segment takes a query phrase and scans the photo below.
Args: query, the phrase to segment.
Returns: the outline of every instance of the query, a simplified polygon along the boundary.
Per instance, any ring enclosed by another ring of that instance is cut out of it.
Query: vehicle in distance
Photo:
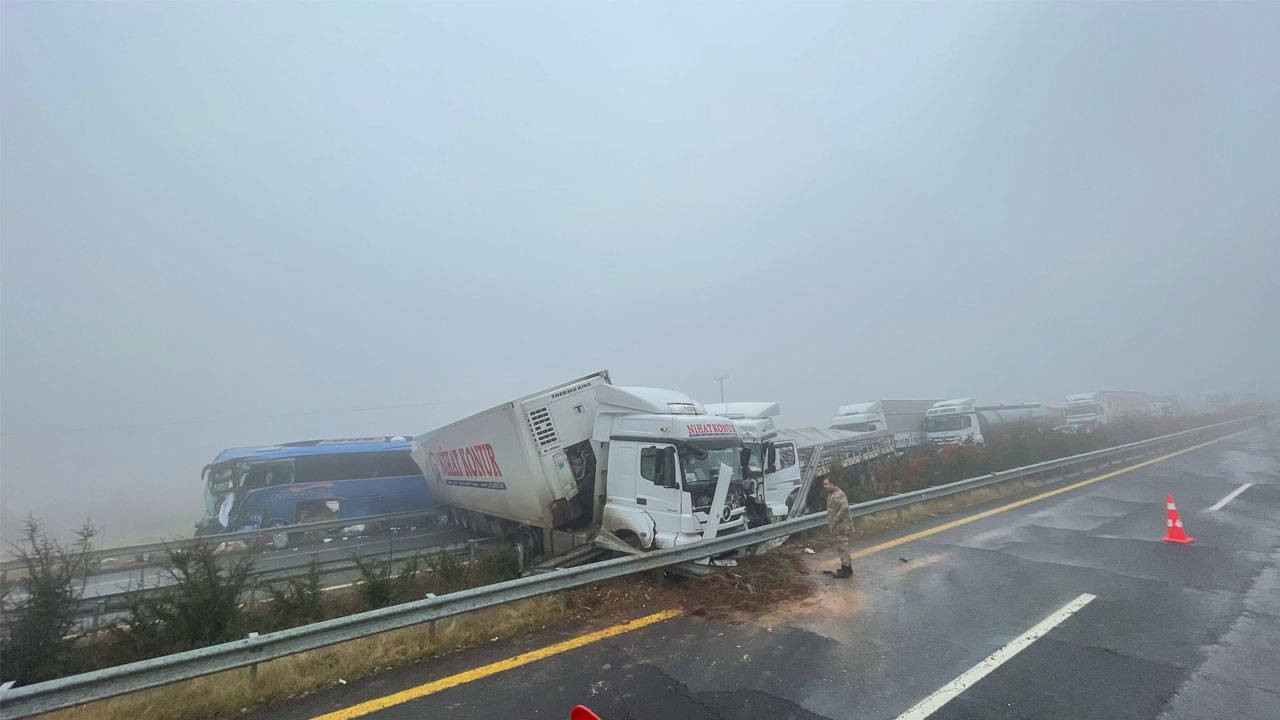
[[[1011,404],[982,406],[975,405],[973,398],[960,398],[938,402],[926,412],[925,431],[928,440],[935,445],[984,444],[993,430],[1021,425],[1040,424],[1051,425],[1057,416],[1053,411],[1043,407],[1038,403]]]
[[[1065,431],[1070,432],[1087,432],[1099,426],[1107,425],[1123,418],[1147,415],[1151,411],[1146,393],[1133,391],[1097,391],[1084,393],[1066,395]]]
[[[224,449],[203,471],[205,514],[196,527],[197,535],[277,528],[293,524],[338,519],[358,519],[374,515],[430,509],[431,499],[426,481],[410,455],[411,443],[405,435],[365,438],[314,440],[272,445]],[[278,533],[271,538],[277,547],[299,538]]]
[[[596,541],[601,528],[634,547],[644,549],[673,547],[742,528],[746,520],[741,468],[743,447],[735,427],[727,419],[707,414],[701,404],[675,390],[613,386],[606,370],[503,404],[413,438],[413,457],[427,478],[435,501],[447,507],[454,524],[519,542],[531,554],[557,555]]]
[[[887,430],[893,432],[895,447],[899,449],[923,444],[926,440],[923,427],[926,413],[938,400],[878,400],[839,406],[837,415],[830,424],[830,428],[854,432],[879,432]]]

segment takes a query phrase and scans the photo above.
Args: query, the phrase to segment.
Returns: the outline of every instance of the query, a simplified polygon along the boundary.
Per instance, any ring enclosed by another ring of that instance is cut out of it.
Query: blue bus
[[[386,513],[425,510],[431,506],[427,482],[410,455],[411,441],[407,435],[386,437],[304,441],[265,446],[224,449],[203,471],[205,516],[196,525],[197,535],[271,529],[301,523],[360,518]],[[271,537],[277,548],[298,539],[295,534],[277,533]]]

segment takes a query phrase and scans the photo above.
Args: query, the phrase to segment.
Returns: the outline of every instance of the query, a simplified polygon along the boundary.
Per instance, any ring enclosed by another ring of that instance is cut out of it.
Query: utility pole
[[[717,376],[712,379],[716,380],[719,384],[720,388],[721,404],[726,403],[725,399],[724,384],[725,380],[729,379],[730,376],[727,372],[723,375]]]

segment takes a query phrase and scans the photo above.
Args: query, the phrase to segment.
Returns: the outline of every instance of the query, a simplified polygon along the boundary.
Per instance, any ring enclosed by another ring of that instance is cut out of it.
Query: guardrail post
[[[559,598],[559,604],[560,610],[562,614],[567,612],[568,596],[568,590],[560,590],[558,594]]]
[[[258,678],[258,665],[256,662],[249,665],[249,676],[251,685],[256,685]],[[256,632],[251,632],[247,635],[247,639],[252,640],[258,637],[260,633]]]
[[[430,620],[428,623],[428,637],[430,642],[434,644],[437,640],[437,620]]]
[[[100,600],[95,604],[92,619],[91,629],[95,631],[99,629],[101,617],[105,610],[105,601]]]

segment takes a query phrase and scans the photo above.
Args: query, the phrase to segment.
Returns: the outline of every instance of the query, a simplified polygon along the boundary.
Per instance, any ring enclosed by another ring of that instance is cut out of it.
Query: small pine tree
[[[68,673],[73,643],[68,637],[78,617],[77,604],[92,568],[91,552],[95,528],[88,520],[75,532],[77,539],[67,547],[47,535],[39,520],[29,515],[25,520],[22,543],[10,543],[12,551],[22,563],[25,572],[18,585],[22,592],[22,598],[11,605],[6,596],[0,604],[2,609],[3,649],[0,653],[0,679],[26,684],[55,678]]]
[[[266,590],[271,599],[270,608],[271,619],[277,627],[290,627],[319,621],[325,618],[324,596],[320,569],[317,561],[313,560],[308,566],[306,574],[299,578],[292,578],[282,584],[269,585]]]
[[[240,602],[241,595],[249,588],[253,570],[253,560],[243,556],[223,566],[211,545],[201,544],[189,549],[178,549],[169,551],[169,572],[174,582],[157,591],[140,588],[128,601],[129,625],[135,637],[158,650],[187,649],[234,639],[240,636],[243,608]]]

